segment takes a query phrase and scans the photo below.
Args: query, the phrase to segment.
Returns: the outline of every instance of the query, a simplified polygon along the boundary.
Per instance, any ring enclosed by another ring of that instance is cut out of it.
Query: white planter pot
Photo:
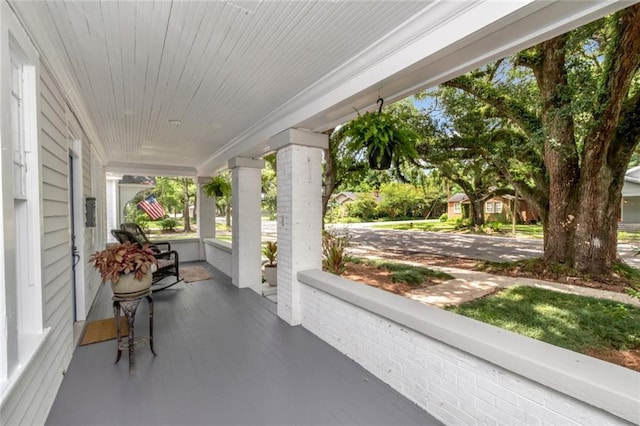
[[[121,298],[135,298],[147,292],[151,286],[152,282],[152,273],[150,270],[141,280],[135,279],[135,274],[125,274],[121,275],[119,281],[115,285],[112,281],[111,286],[114,296]]]
[[[265,265],[264,268],[264,275],[267,282],[270,286],[277,286],[277,265],[275,266],[269,266]]]

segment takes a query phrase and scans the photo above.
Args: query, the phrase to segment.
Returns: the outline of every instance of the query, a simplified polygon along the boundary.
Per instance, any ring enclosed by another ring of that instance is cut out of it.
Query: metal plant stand
[[[122,310],[126,318],[128,329],[128,338],[129,368],[129,374],[132,375],[135,373],[135,334],[134,330],[135,316],[138,306],[143,297],[146,298],[149,304],[149,340],[151,350],[154,356],[157,356],[153,343],[153,322],[154,306],[151,294],[151,290],[146,292],[135,297],[129,297],[125,298],[114,295],[112,299],[113,301],[113,307],[116,324],[117,348],[117,356],[115,363],[119,362],[122,354],[122,338],[120,326],[120,310]]]

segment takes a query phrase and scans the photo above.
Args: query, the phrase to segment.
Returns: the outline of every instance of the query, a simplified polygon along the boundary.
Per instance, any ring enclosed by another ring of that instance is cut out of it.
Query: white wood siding
[[[40,84],[40,130],[39,134],[43,238],[42,254],[44,327],[51,330],[45,342],[29,365],[25,366],[25,371],[13,391],[3,403],[0,417],[3,425],[40,424],[44,423],[71,358],[74,347],[73,322],[72,314],[74,298],[71,281],[71,257],[68,159],[70,134],[81,140],[82,198],[96,197],[98,201],[97,215],[104,217],[105,190],[102,160],[95,158],[91,144],[75,116],[69,110],[62,93],[45,65],[41,63]],[[104,239],[99,228],[88,228],[81,226],[77,231],[77,238],[82,239],[84,247],[80,262],[84,262],[85,304],[88,310],[101,283],[96,270],[85,263],[90,254],[104,246]],[[92,172],[92,165],[99,168]]]

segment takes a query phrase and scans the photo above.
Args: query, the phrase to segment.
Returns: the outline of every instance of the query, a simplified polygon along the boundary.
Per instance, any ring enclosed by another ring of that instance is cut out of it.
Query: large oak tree
[[[505,60],[447,82],[446,86],[462,90],[481,100],[520,129],[532,145],[538,144],[539,149],[529,149],[528,153],[539,153],[539,168],[534,179],[513,182],[520,192],[537,205],[542,215],[545,229],[544,260],[553,263],[564,263],[582,272],[600,274],[609,272],[617,257],[617,225],[624,176],[632,154],[640,140],[640,5],[634,5],[599,21],[544,42]],[[532,77],[529,81],[525,73],[511,81],[495,71],[499,67],[511,70],[527,70]]]

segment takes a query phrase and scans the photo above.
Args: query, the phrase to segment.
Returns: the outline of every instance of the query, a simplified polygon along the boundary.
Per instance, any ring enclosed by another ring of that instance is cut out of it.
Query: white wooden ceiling
[[[224,165],[232,155],[259,155],[269,151],[268,138],[280,131],[300,124],[317,131],[347,119],[354,109],[371,107],[379,94],[394,99],[444,79],[447,73],[440,69],[465,71],[474,62],[460,52],[478,53],[474,43],[495,39],[482,48],[486,59],[567,26],[568,15],[576,22],[593,19],[621,6],[605,1],[585,1],[562,7],[552,1],[536,2],[525,0],[508,2],[456,1],[230,1],[103,1],[9,2],[12,8],[21,19],[91,138],[100,146],[108,166],[134,173],[145,171],[184,175],[207,174]],[[529,25],[527,39],[510,41],[526,21]],[[421,51],[411,43],[427,40]],[[307,109],[296,105],[313,105]]]

